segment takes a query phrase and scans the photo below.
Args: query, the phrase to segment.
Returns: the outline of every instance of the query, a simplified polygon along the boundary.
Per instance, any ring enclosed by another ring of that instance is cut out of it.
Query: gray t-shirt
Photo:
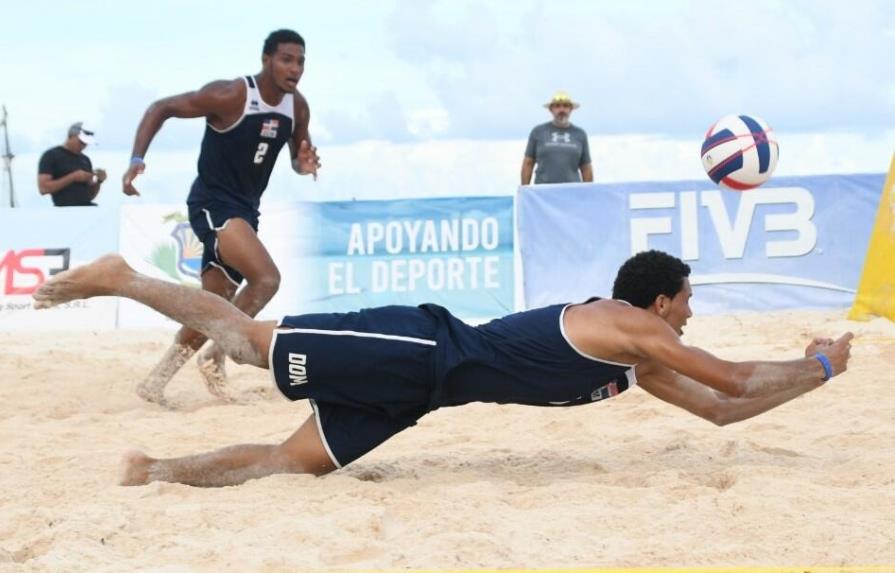
[[[524,156],[534,159],[537,165],[534,180],[534,184],[555,183],[580,182],[579,168],[591,163],[587,135],[584,130],[574,125],[564,128],[555,126],[551,121],[537,126],[532,129]]]

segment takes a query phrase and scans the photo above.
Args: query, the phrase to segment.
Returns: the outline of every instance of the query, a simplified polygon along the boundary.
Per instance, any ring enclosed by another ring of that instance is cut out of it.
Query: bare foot
[[[227,389],[227,378],[224,366],[225,354],[214,344],[208,351],[200,353],[197,359],[197,363],[199,371],[203,378],[207,389],[212,395],[228,402],[236,402],[235,397],[230,394]]]
[[[180,369],[192,356],[195,350],[188,346],[175,342],[166,352],[144,381],[138,384],[136,391],[137,395],[144,400],[170,408],[172,406],[164,399],[164,391],[168,383]]]
[[[33,295],[34,301],[34,308],[39,309],[49,308],[69,301],[113,294],[114,290],[123,276],[132,270],[120,255],[111,254],[102,257],[86,265],[71,269],[54,276],[38,288]]]
[[[156,460],[146,455],[141,450],[129,450],[123,456],[120,463],[119,485],[128,486],[144,485],[150,482],[150,469],[152,465]]]
[[[164,396],[164,391],[167,381],[151,376],[145,380],[138,384],[136,388],[136,394],[142,399],[148,402],[155,403],[165,407],[170,407]]]

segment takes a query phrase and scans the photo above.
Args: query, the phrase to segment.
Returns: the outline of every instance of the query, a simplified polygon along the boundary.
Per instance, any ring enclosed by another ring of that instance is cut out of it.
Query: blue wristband
[[[142,165],[145,164],[143,159],[144,158],[135,156],[131,158],[130,163],[131,165],[138,164]]]
[[[818,352],[814,356],[821,364],[824,370],[825,376],[822,381],[825,382],[833,377],[833,370],[830,362],[827,356],[822,353]]]

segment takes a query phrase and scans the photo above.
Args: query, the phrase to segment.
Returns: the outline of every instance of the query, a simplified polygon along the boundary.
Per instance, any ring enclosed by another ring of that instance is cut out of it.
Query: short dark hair
[[[279,45],[283,43],[291,43],[298,44],[305,48],[305,42],[301,35],[292,30],[286,29],[281,29],[270,33],[270,35],[265,40],[263,48],[263,54],[268,55],[273,55],[276,51]]]
[[[661,293],[672,298],[683,289],[683,280],[690,275],[691,268],[678,258],[658,250],[650,250],[641,252],[628,259],[619,270],[613,286],[613,298],[626,301],[636,307],[647,309]]]

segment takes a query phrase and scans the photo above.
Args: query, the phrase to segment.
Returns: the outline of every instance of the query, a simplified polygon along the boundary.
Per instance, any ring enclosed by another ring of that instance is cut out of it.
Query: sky
[[[324,164],[319,181],[295,180],[282,157],[268,193],[284,199],[371,198],[457,194],[509,194],[515,190],[525,142],[531,127],[550,118],[542,105],[556,89],[564,89],[582,104],[571,119],[590,134],[597,182],[703,177],[697,151],[706,128],[723,115],[743,112],[765,118],[781,140],[780,173],[886,172],[895,144],[895,3],[888,0],[756,0],[748,2],[690,0],[391,0],[304,2],[269,0],[259,8],[229,1],[155,1],[141,9],[128,2],[89,0],[74,2],[0,0],[0,102],[7,106],[16,190],[20,205],[38,207],[50,202],[36,193],[36,161],[42,151],[62,141],[67,126],[81,119],[94,125],[101,145],[86,152],[111,175],[98,200],[101,205],[123,201],[116,181],[127,164],[134,131],[147,105],[160,97],[196,89],[209,81],[258,72],[264,36],[280,27],[296,29],[307,41],[307,65],[299,88],[311,103],[311,132]],[[200,120],[168,120],[147,155],[146,201],[183,201],[192,178],[204,123]]]

